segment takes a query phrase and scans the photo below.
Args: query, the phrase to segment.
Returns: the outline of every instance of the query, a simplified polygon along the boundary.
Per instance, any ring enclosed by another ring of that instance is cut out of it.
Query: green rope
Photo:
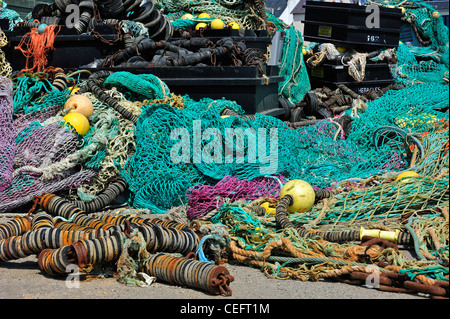
[[[443,275],[445,274],[449,275],[449,269],[445,267],[439,265],[437,266],[426,267],[422,269],[418,269],[414,268],[405,270],[406,269],[400,269],[399,273],[402,274],[406,274],[413,281],[415,277],[419,275],[425,275],[431,278],[441,281],[448,281],[450,280]]]
[[[426,259],[421,252],[419,246],[417,235],[412,227],[412,223],[418,218],[414,216],[412,216],[408,219],[408,223],[405,227],[410,233],[413,239],[414,244],[414,248],[417,255],[421,260]]]

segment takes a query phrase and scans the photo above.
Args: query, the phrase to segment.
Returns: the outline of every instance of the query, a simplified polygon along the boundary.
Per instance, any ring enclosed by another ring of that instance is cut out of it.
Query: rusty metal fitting
[[[88,259],[87,252],[85,247],[81,241],[71,244],[71,250],[69,250],[69,252],[71,256],[68,256],[70,261],[76,264],[81,268],[83,268],[87,267],[88,263]]]
[[[232,295],[232,291],[229,286],[230,283],[234,281],[234,278],[225,267],[221,266],[217,266],[210,274],[208,280],[208,289],[212,294],[219,295],[230,296]]]

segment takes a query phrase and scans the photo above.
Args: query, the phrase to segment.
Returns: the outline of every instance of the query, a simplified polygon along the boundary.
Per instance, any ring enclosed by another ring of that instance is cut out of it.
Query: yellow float
[[[292,196],[293,200],[293,204],[288,207],[288,212],[292,213],[297,212],[305,212],[309,210],[313,207],[315,200],[315,192],[310,184],[302,180],[293,180],[286,183],[282,188],[280,194],[280,199],[287,195]]]
[[[63,119],[66,124],[70,124],[76,131],[79,135],[85,136],[88,132],[90,128],[89,120],[83,114],[76,112],[72,112],[74,113],[69,113],[63,117]]]

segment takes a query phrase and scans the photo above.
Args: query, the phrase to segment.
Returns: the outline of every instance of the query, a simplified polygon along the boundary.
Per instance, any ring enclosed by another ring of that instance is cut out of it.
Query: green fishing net
[[[148,100],[160,99],[166,97],[170,92],[166,84],[157,77],[151,74],[145,74],[137,75],[126,72],[115,72],[106,78],[103,85],[107,88],[116,87],[123,93],[126,99],[131,101]]]
[[[396,126],[399,128],[404,129],[409,133],[420,133],[429,129],[427,125],[415,125],[415,123],[420,123],[420,119],[428,116],[432,117],[432,122],[442,119],[448,119],[448,113],[442,112],[448,105],[449,86],[433,82],[428,83],[411,85],[400,90],[390,90],[380,98],[367,104],[368,106],[366,111],[358,113],[358,115],[353,117],[353,128],[347,138],[367,149],[371,149],[373,145],[371,137],[377,128],[385,126]]]
[[[136,207],[149,208],[155,211],[163,211],[186,202],[184,195],[188,188],[198,184],[213,185],[229,174],[242,179],[251,179],[265,175],[264,167],[274,164],[271,174],[296,169],[296,162],[289,159],[297,156],[296,149],[291,146],[297,142],[289,128],[281,121],[272,117],[256,114],[255,121],[233,116],[222,118],[220,114],[224,108],[236,109],[241,108],[233,101],[204,99],[195,102],[185,95],[183,109],[174,108],[167,104],[145,105],[136,126],[136,153],[128,162],[123,173],[127,180],[134,195],[133,205]],[[255,136],[255,147],[246,147],[228,129],[239,129],[250,134],[250,139]],[[274,137],[283,142],[274,154]],[[242,152],[242,160],[238,159],[238,152]],[[185,150],[178,146],[185,142]],[[201,134],[196,141],[196,134]]]
[[[401,32],[411,32],[418,41],[419,46],[403,43],[400,44],[396,51],[398,60],[397,65],[393,70],[393,74],[397,83],[404,85],[408,85],[418,83],[435,82],[448,84],[449,52],[449,37],[448,28],[445,24],[441,14],[433,8],[430,4],[423,1],[406,2],[399,0],[385,0],[383,1],[369,1],[364,4],[366,5],[374,3],[380,6],[403,8],[403,15],[402,17],[403,25],[407,27]]]
[[[37,75],[29,76],[19,76],[12,77],[13,84],[14,114],[23,113],[27,114],[42,110],[54,105],[62,105],[67,101],[70,91],[67,89],[60,91],[57,89],[53,88],[52,84],[46,79],[40,79]]]
[[[254,119],[235,116],[226,117],[220,115],[226,107],[242,114],[242,109],[234,101],[205,99],[195,101],[184,95],[184,108],[176,108],[164,103],[144,105],[136,126],[136,152],[126,164],[122,174],[127,180],[133,193],[132,206],[151,209],[156,212],[164,212],[173,207],[186,203],[185,192],[194,185],[214,185],[226,176],[231,175],[240,179],[249,180],[262,176],[282,175],[289,179],[302,179],[319,188],[336,187],[336,183],[345,180],[357,178],[361,179],[376,174],[393,171],[400,171],[408,167],[410,160],[405,154],[400,141],[398,145],[382,144],[375,147],[372,140],[372,132],[382,125],[395,125],[396,118],[406,114],[416,115],[426,111],[438,119],[449,118],[447,114],[432,109],[439,101],[430,100],[414,101],[403,98],[417,90],[432,90],[438,99],[436,84],[412,86],[404,90],[390,92],[355,118],[354,128],[349,135],[339,134],[339,125],[331,119],[295,130],[290,129],[285,123],[278,119],[260,114],[256,114]],[[237,139],[229,139],[233,142],[227,145],[227,129],[241,129],[245,133],[249,129],[255,132],[262,130],[263,134],[253,146],[247,138],[244,144],[239,144]],[[232,150],[231,157],[227,157],[227,146]],[[241,162],[237,160],[238,149],[242,154]],[[260,169],[274,164],[271,171]],[[448,93],[448,88],[441,88],[441,94]],[[195,134],[200,134],[199,139],[195,142]],[[260,144],[265,152],[258,152]],[[384,115],[380,121],[380,113]]]
[[[279,75],[284,77],[284,81],[279,84],[279,96],[286,98],[292,103],[296,103],[301,101],[306,93],[310,91],[311,88],[307,71],[303,56],[303,41],[301,33],[292,26],[283,31],[285,35],[282,58],[281,62]]]
[[[5,18],[9,20],[9,30],[13,30],[15,24],[16,24],[23,21],[19,14],[15,11],[11,9],[7,8],[7,4],[5,1],[1,1],[3,2],[0,2],[0,19],[5,19]]]

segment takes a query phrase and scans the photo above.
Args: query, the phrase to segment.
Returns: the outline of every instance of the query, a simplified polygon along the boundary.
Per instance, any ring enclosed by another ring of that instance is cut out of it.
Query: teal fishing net
[[[276,31],[279,32],[284,32],[285,36],[282,56],[279,75],[283,76],[284,80],[279,85],[279,96],[286,98],[292,103],[300,102],[304,96],[311,88],[305,62],[303,58],[303,39],[300,32],[292,26],[282,31]]]
[[[9,30],[13,30],[15,24],[16,24],[23,21],[19,14],[15,11],[11,9],[7,8],[7,4],[5,1],[1,1],[0,4],[0,19],[8,19],[9,21]]]
[[[404,85],[408,85],[418,83],[435,82],[448,84],[449,52],[449,35],[448,28],[444,23],[443,18],[439,12],[433,8],[431,4],[423,1],[406,2],[398,0],[383,1],[367,1],[365,5],[374,3],[380,6],[395,7],[402,9],[403,13],[402,21],[405,27],[402,32],[402,36],[409,39],[409,35],[416,39],[418,43],[412,44],[401,43],[397,49],[396,53],[398,60],[397,65],[393,70],[393,74],[397,82]]]
[[[235,116],[221,118],[221,112],[226,108],[233,108],[237,112],[244,113],[234,101],[203,99],[197,102],[184,95],[184,108],[176,108],[164,103],[143,106],[142,111],[136,126],[136,152],[127,163],[122,173],[127,180],[134,195],[132,205],[141,208],[149,208],[156,212],[163,212],[174,206],[186,204],[185,191],[196,185],[214,185],[226,176],[230,175],[243,180],[251,180],[261,176],[281,174],[289,179],[302,179],[319,188],[336,187],[337,182],[354,178],[360,179],[390,171],[400,171],[408,168],[410,161],[402,146],[402,141],[394,145],[382,143],[375,148],[371,134],[382,125],[395,125],[396,119],[406,114],[413,116],[426,112],[434,115],[436,119],[449,119],[447,114],[434,109],[442,100],[442,95],[448,92],[448,88],[432,84],[412,86],[403,90],[390,92],[369,106],[365,112],[358,113],[355,117],[353,130],[346,136],[332,119],[295,130],[290,129],[285,123],[273,117],[257,114],[254,120]],[[244,144],[242,161],[237,163],[235,150],[243,146],[233,139],[232,149],[234,158],[227,158],[233,161],[227,163],[226,148],[227,129],[257,130],[262,129],[269,143],[258,140],[255,150],[247,140]],[[424,95],[422,100],[412,100],[404,98],[418,90],[435,92],[436,100],[426,99]],[[276,169],[266,174],[260,170],[271,161],[276,164]],[[257,150],[260,141],[270,159],[261,157]],[[194,139],[197,124],[200,141],[197,148]],[[278,143],[276,151],[269,149],[274,146],[275,136]],[[188,137],[183,141],[182,136]],[[438,95],[438,88],[442,94]],[[249,159],[256,158],[254,162]]]
[[[13,84],[14,114],[24,113],[27,114],[42,110],[54,105],[63,105],[69,97],[69,90],[65,89],[61,91],[53,87],[49,80],[43,78],[39,78],[37,75],[23,76],[23,74],[17,74],[12,77]]]
[[[148,208],[161,212],[186,202],[184,194],[188,188],[200,184],[212,185],[229,175],[248,180],[268,174],[276,174],[281,171],[297,170],[295,161],[288,160],[297,156],[296,149],[291,146],[298,142],[290,129],[281,121],[272,117],[256,114],[254,121],[235,116],[222,118],[220,114],[225,107],[239,108],[235,102],[220,100],[216,103],[211,99],[204,99],[196,102],[185,96],[183,109],[174,108],[166,104],[148,105],[144,106],[136,126],[136,152],[126,165],[123,175],[127,180],[134,195],[133,205],[137,207]],[[233,134],[237,132],[239,137],[240,130],[244,133],[249,133],[241,141]],[[281,141],[276,149],[275,139]]]

